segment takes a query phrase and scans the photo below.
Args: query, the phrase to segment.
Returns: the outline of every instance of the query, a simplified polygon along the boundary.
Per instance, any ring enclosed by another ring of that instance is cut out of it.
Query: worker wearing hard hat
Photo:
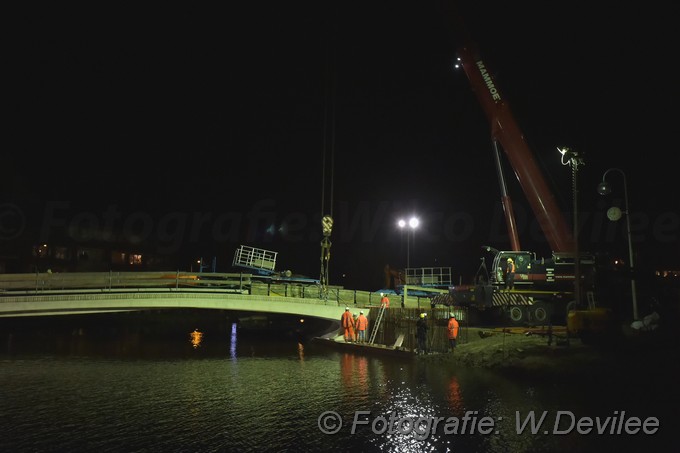
[[[516,269],[515,264],[512,258],[508,258],[507,260],[506,273],[506,281],[505,283],[506,289],[513,289],[514,287],[514,283],[515,271]]]
[[[365,335],[368,328],[368,321],[365,315],[363,310],[361,310],[358,317],[356,321],[356,327],[358,335],[358,343],[365,343],[366,341]]]
[[[351,343],[353,340],[353,336],[354,320],[352,314],[349,309],[349,307],[346,307],[344,312],[341,317],[341,324],[344,330],[344,339],[346,343]]]
[[[450,352],[454,353],[456,345],[457,338],[459,331],[459,324],[455,317],[455,315],[452,311],[449,315],[449,320],[447,326],[447,334],[449,342]]]
[[[385,293],[381,293],[381,302],[380,300],[381,307],[388,308],[389,308],[390,302],[389,298],[388,297]]]

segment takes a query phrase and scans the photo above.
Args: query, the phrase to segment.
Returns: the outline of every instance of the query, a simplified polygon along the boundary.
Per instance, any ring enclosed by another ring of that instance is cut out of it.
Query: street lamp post
[[[600,195],[606,195],[610,193],[611,189],[609,185],[606,181],[607,174],[611,171],[619,172],[623,176],[624,190],[624,198],[626,221],[628,244],[629,260],[631,283],[632,300],[633,308],[633,321],[638,320],[638,312],[636,292],[636,285],[634,275],[634,257],[632,245],[632,240],[630,222],[630,213],[628,201],[628,197],[626,177],[625,173],[620,168],[608,168],[603,175],[602,180],[597,189]],[[616,221],[620,219],[622,214],[621,210],[617,207],[610,207],[607,212],[607,217],[612,221]]]
[[[574,285],[575,299],[577,307],[581,307],[581,281],[580,260],[579,233],[578,210],[578,172],[579,166],[584,165],[584,160],[580,157],[578,153],[568,148],[557,148],[562,156],[562,165],[570,165],[572,169],[572,187],[573,209],[573,227],[574,249]]]
[[[407,221],[403,219],[398,220],[397,224],[402,230],[408,226],[407,235],[407,269],[410,268],[410,246],[409,233],[414,234],[415,229],[419,226],[419,219],[414,216]]]

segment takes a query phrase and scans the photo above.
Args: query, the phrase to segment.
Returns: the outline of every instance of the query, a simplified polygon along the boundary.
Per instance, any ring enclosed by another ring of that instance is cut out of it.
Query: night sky
[[[20,235],[3,234],[33,243],[55,241],[53,225],[103,225],[114,211],[113,231],[139,248],[152,243],[177,257],[177,267],[185,271],[196,257],[217,258],[217,271],[229,273],[234,250],[242,244],[279,252],[277,268],[318,278],[320,269],[321,212],[335,217],[330,260],[331,283],[371,291],[383,286],[383,266],[405,267],[407,258],[406,235],[395,226],[399,217],[417,213],[423,225],[414,233],[408,253],[411,267],[451,266],[454,278],[469,279],[479,266],[480,245],[509,248],[491,146],[489,124],[463,72],[453,67],[459,42],[453,22],[440,2],[277,2],[203,8],[185,5],[118,9],[118,5],[72,8],[61,5],[26,10],[17,16],[10,72],[12,143],[6,148],[1,202],[26,218]],[[628,257],[624,221],[612,225],[603,215],[611,204],[623,205],[624,184],[620,173],[610,171],[611,197],[600,197],[595,190],[605,170],[616,166],[626,174],[635,252],[640,267],[678,267],[680,215],[677,198],[677,70],[673,61],[678,40],[670,3],[654,1],[595,10],[585,2],[538,5],[534,2],[462,2],[461,12],[569,222],[572,210],[572,170],[561,165],[557,147],[571,147],[585,159],[578,173],[582,249]],[[546,255],[550,252],[509,167],[506,171],[518,219],[522,247]]]

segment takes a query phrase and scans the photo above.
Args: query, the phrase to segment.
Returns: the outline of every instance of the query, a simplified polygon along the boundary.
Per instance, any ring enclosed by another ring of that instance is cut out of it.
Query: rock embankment
[[[677,372],[678,367],[677,363],[678,343],[666,340],[662,341],[658,339],[617,337],[597,344],[584,344],[577,338],[553,337],[549,345],[549,336],[519,331],[509,332],[469,328],[466,336],[453,353],[424,356],[423,359],[449,363],[453,366],[460,365],[538,376],[547,374],[562,377],[587,373],[610,373],[614,372],[631,373],[631,369],[647,372],[662,368],[666,371],[670,364],[672,372]]]

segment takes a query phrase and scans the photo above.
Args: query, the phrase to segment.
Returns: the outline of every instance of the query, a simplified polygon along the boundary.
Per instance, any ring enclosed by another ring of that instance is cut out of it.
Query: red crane
[[[540,171],[508,104],[488,66],[471,40],[464,34],[464,44],[458,48],[458,58],[468,78],[474,92],[491,125],[491,134],[495,145],[500,144],[514,170],[518,181],[527,198],[552,251],[558,253],[573,253],[575,249],[574,239],[560,210]],[[501,185],[503,206],[513,250],[521,250],[511,201],[507,193],[498,158],[498,151],[496,146],[497,165]],[[462,22],[458,20],[459,26],[462,30]]]
[[[580,260],[576,259],[577,246],[572,233],[545,180],[502,92],[487,62],[481,57],[478,49],[469,36],[460,17],[455,10],[450,10],[460,37],[458,52],[458,59],[489,122],[504,211],[511,244],[510,250],[496,250],[488,246],[484,248],[494,253],[490,276],[486,271],[486,262],[483,258],[480,271],[473,284],[452,287],[447,295],[435,296],[432,302],[450,305],[464,305],[477,307],[484,311],[493,308],[499,309],[501,315],[507,316],[513,323],[536,322],[548,322],[555,314],[563,322],[570,306],[578,305],[581,279],[586,291],[594,294],[594,259],[587,254],[580,255]],[[537,258],[535,253],[521,248],[513,210],[501,164],[500,147],[508,160],[552,251],[552,256],[547,258]],[[579,267],[587,268],[587,272],[580,273]]]

